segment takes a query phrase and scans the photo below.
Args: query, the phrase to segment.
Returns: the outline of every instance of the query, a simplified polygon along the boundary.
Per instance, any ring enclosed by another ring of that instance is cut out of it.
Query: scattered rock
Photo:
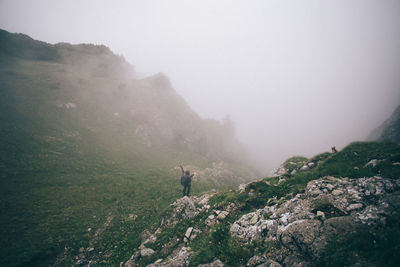
[[[305,165],[304,165],[299,169],[303,171],[309,170],[309,166]]]
[[[347,211],[357,210],[362,208],[364,206],[360,203],[354,203],[356,204],[351,204],[347,207]]]
[[[185,238],[189,240],[193,230],[193,227],[189,227],[186,232],[185,234]]]
[[[372,166],[373,168],[377,166],[376,165],[382,160],[372,159],[374,160],[370,160],[366,165],[365,163],[364,168],[369,167],[367,166]]]
[[[327,184],[326,187],[329,191],[332,191],[335,187],[335,186],[331,184]]]
[[[257,213],[255,213],[249,222],[249,223],[253,225],[257,222],[259,217],[258,217]]]
[[[280,266],[282,265],[277,262],[270,259],[268,259],[263,263],[262,264],[255,266],[258,267],[282,267]],[[289,264],[286,266],[297,266],[295,265]]]
[[[396,207],[400,207],[400,181],[376,177],[353,179],[327,176],[309,182],[304,192],[284,197],[279,199],[275,198],[270,199],[264,208],[245,214],[231,224],[230,231],[231,235],[240,238],[244,245],[259,242],[265,244],[278,244],[280,249],[271,249],[264,255],[251,257],[247,263],[249,267],[261,266],[266,267],[293,266],[308,266],[319,258],[320,254],[330,239],[340,234],[346,234],[356,227],[362,225],[384,225],[386,217],[390,215]],[[173,225],[180,219],[191,218],[200,212],[209,210],[210,214],[205,221],[205,225],[199,226],[202,231],[210,231],[209,227],[220,221],[225,220],[227,216],[240,207],[232,203],[217,210],[213,210],[206,197],[185,197],[175,202],[172,218],[165,218],[169,223],[161,223],[162,227]],[[188,266],[192,253],[190,247],[186,247],[201,231],[188,226],[184,236],[184,243],[175,236],[171,241],[169,248],[176,248],[166,259],[160,259],[149,266],[155,267],[168,266]],[[143,253],[150,250],[143,245],[139,251],[139,257],[132,256],[131,263],[137,261]],[[201,266],[226,266],[219,259],[211,263],[200,265]],[[157,234],[146,233],[146,240],[150,240],[153,235],[156,239]],[[167,244],[164,251],[168,251]],[[156,232],[162,232],[158,228]]]
[[[317,211],[317,215],[316,213],[318,219],[319,217],[321,220],[325,220],[325,213],[321,211]]]
[[[196,267],[225,267],[227,266],[218,259],[214,261],[214,262],[206,264],[201,264]]]
[[[205,224],[208,226],[212,226],[215,222],[215,217],[216,219],[215,215],[211,215],[205,220]]]
[[[336,189],[332,191],[332,195],[337,196],[343,194],[343,191]]]
[[[145,257],[153,255],[155,252],[153,249],[147,248],[143,248],[145,249],[141,249],[140,253],[141,257]]]
[[[229,213],[226,211],[222,211],[217,217],[218,220],[224,220],[227,216]]]
[[[252,257],[248,260],[247,265],[247,266],[251,267],[258,266],[261,264],[266,262],[267,260],[268,259],[264,256],[259,256],[257,255]]]
[[[137,216],[136,214],[129,214],[128,218],[134,220],[138,217]]]
[[[178,218],[181,217],[184,219],[188,219],[193,217],[197,215],[199,213],[198,212],[192,199],[186,196],[177,200],[172,204],[171,205],[176,207],[173,213],[173,216]]]

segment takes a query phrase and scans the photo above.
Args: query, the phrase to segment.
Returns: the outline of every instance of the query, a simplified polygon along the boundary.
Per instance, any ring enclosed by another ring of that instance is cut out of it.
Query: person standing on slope
[[[185,171],[182,165],[180,165],[181,170],[182,172],[181,181],[181,185],[184,186],[183,191],[183,196],[189,196],[191,187],[192,176],[193,178],[194,174],[190,174],[190,171],[188,170]]]

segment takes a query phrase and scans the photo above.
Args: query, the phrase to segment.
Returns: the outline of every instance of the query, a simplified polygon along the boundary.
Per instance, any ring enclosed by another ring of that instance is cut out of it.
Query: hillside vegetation
[[[205,194],[189,198],[185,197],[175,202],[172,209],[163,216],[161,222],[145,235],[141,244],[124,266],[144,266],[151,263],[155,266],[194,266],[213,263],[205,266],[374,266],[396,266],[400,259],[399,205],[400,197],[400,147],[393,143],[356,142],[351,144],[336,154],[324,153],[311,158],[295,157],[282,164],[291,167],[277,177],[270,177],[242,186],[236,191],[231,190]],[[295,175],[290,161],[302,161],[304,165],[297,165]]]
[[[65,43],[53,45],[34,40],[24,34],[12,34],[0,29],[0,196],[1,266],[27,266],[70,265],[74,257],[84,252],[88,254],[87,258],[111,266],[119,265],[140,242],[139,234],[146,228],[152,225],[173,200],[181,196],[178,162],[188,165],[202,173],[193,180],[193,193],[214,189],[232,188],[254,176],[254,170],[247,166],[244,151],[236,141],[232,122],[228,119],[222,122],[200,118],[174,90],[168,78],[163,73],[143,79],[135,79],[134,69],[123,58],[112,53],[107,47],[87,44],[73,45]]]

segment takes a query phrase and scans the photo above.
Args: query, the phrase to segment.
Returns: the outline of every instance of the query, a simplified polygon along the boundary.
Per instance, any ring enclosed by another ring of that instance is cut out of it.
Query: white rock
[[[222,220],[224,220],[227,216],[229,213],[226,211],[222,211],[217,217],[217,219]]]
[[[324,212],[320,211],[317,211],[317,217],[323,219],[321,220],[325,220],[325,216]]]
[[[281,222],[285,225],[289,224],[288,223],[288,221],[290,217],[290,213],[289,212],[282,214],[282,215],[280,219]]]
[[[185,235],[185,237],[189,239],[193,230],[193,227],[189,227],[186,232]]]
[[[352,204],[347,207],[347,211],[351,211],[353,210],[360,209],[364,206],[360,203],[355,203],[357,204]]]
[[[238,190],[240,193],[244,193],[246,188],[247,184],[240,184],[238,188]]]
[[[154,254],[155,252],[155,251],[149,248],[145,248],[141,250],[140,253],[141,256],[144,257],[150,256]]]
[[[335,186],[331,184],[327,184],[326,187],[328,189],[331,191],[335,188]]]
[[[309,169],[310,168],[306,165],[305,165],[303,166],[302,166],[300,170],[305,171]]]
[[[370,160],[366,165],[365,163],[364,168],[370,166],[375,167],[380,161],[381,160],[374,159],[372,160]]]
[[[308,165],[308,167],[312,168],[313,166],[314,168],[315,164],[314,162],[310,162],[306,165]]]
[[[335,197],[336,196],[343,194],[343,191],[336,189],[332,191],[332,193]]]
[[[259,218],[257,214],[258,213],[254,213],[253,217],[250,219],[249,223],[253,225],[256,223],[257,223],[257,222]]]

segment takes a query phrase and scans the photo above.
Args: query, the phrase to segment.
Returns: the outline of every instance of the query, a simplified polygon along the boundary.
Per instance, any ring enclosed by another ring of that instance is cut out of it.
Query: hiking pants
[[[188,184],[184,184],[183,195],[184,196],[189,196],[191,187],[191,183],[186,183]]]

